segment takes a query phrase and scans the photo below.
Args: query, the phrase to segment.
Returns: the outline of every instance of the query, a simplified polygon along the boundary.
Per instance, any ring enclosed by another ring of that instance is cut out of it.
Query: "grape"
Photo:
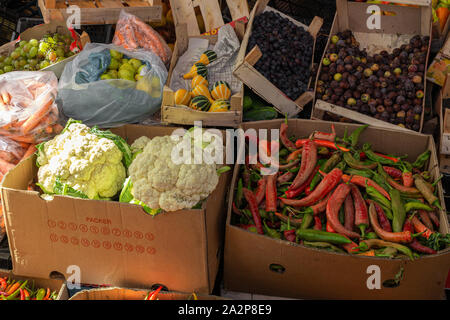
[[[0,56],[0,63],[4,61],[6,57],[1,55]]]
[[[43,69],[49,66],[50,64],[51,63],[47,60],[45,60],[41,62],[40,65],[40,69]]]
[[[27,58],[28,53],[22,49],[21,54],[21,55],[23,58]]]
[[[28,63],[31,67],[35,67],[38,63],[37,59],[30,59],[29,58]]]
[[[28,42],[24,40],[22,40],[21,42],[20,40],[19,47],[22,48],[28,43]]]
[[[27,60],[23,59],[20,59],[19,62],[20,67],[24,67],[27,63]]]
[[[39,43],[37,39],[31,39],[29,42],[29,44],[33,47],[37,47]]]
[[[12,65],[12,60],[14,60],[10,57],[7,57],[4,61],[4,62],[6,66],[11,65]]]
[[[5,72],[10,72],[14,70],[13,66],[12,65],[8,65],[4,67],[4,72],[7,73]]]
[[[0,69],[0,75],[4,74],[4,71]]]
[[[15,51],[13,51],[10,55],[11,58],[15,60],[16,60],[21,56],[19,52]]]
[[[31,47],[29,44],[27,44],[22,47],[23,52],[24,52],[28,53]]]
[[[31,48],[28,54],[29,59],[30,58],[32,58],[36,57],[38,51],[37,46],[36,48],[35,46]]]
[[[59,57],[60,57],[64,58],[65,54],[64,49],[60,47],[58,47],[55,52],[57,53],[55,54]]]

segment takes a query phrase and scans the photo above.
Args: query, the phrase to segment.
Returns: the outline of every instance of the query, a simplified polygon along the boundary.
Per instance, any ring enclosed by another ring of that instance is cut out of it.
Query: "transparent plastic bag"
[[[26,151],[20,144],[8,138],[0,136],[0,162],[3,160],[9,163],[16,164],[22,159]],[[1,168],[0,167],[0,172],[2,172]]]
[[[122,9],[116,27],[113,43],[123,47],[128,50],[133,50],[141,48],[151,51],[160,57],[164,64],[168,65],[170,62],[172,54],[171,50],[162,36],[150,26],[137,17],[123,10]]]
[[[144,50],[128,51],[121,47],[110,44],[90,44],[86,45],[83,51],[72,61],[67,63],[59,82],[57,100],[58,106],[64,117],[80,120],[88,126],[96,125],[102,128],[114,127],[129,123],[136,123],[144,120],[160,109],[162,98],[162,90],[167,78],[167,70],[162,62],[155,54]],[[136,81],[121,79],[106,79],[102,80],[98,77],[107,69],[107,65],[111,63],[110,50],[115,50],[124,56],[120,59],[137,59],[145,64],[139,74],[141,78]]]
[[[35,72],[25,71],[23,72],[10,72],[0,76],[0,135],[21,143],[38,143],[49,139],[60,131],[61,127],[58,123],[58,110],[55,100],[58,82],[54,72]]]

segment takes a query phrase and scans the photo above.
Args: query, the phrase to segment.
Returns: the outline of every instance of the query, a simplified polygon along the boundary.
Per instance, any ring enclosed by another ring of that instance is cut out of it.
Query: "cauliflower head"
[[[172,140],[170,136],[163,136],[150,139],[140,139],[136,140],[136,144],[131,146],[132,150],[142,149],[142,143],[147,142],[141,153],[139,153],[129,167],[129,174],[133,186],[131,191],[133,196],[153,209],[162,209],[166,211],[174,211],[193,207],[200,201],[208,197],[217,186],[219,179],[216,169],[216,164],[208,164],[204,163],[200,164],[177,164],[172,161],[172,149],[179,143]]]
[[[101,138],[94,134],[90,133],[90,129],[86,125],[79,123],[74,123],[69,126],[59,135],[44,144],[42,150],[40,150],[37,161],[39,163],[38,178],[38,182],[44,190],[52,193],[57,178],[63,183],[83,193],[90,199],[107,198],[112,197],[118,193],[121,189],[126,176],[126,171],[122,161],[123,154],[112,140],[105,138]]]

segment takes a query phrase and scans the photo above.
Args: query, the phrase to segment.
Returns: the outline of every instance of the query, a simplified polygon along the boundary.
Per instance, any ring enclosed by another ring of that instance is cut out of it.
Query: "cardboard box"
[[[450,247],[435,255],[422,257],[413,261],[402,259],[386,259],[329,252],[306,247],[283,240],[276,240],[264,235],[252,233],[231,224],[231,206],[229,206],[226,226],[224,264],[224,286],[226,290],[304,299],[445,299],[444,286],[450,266]],[[434,178],[439,176],[436,151],[432,136],[372,127],[368,127],[360,136],[360,142],[370,142],[375,150],[389,154],[408,155],[408,161],[414,160],[423,150],[430,149],[432,153],[428,168]],[[331,123],[323,121],[312,121],[297,119],[288,121],[288,136],[305,137],[315,130],[328,132]],[[243,124],[243,129],[279,129],[282,120],[252,122]],[[438,195],[444,209],[440,213],[440,232],[445,234],[449,232],[449,227],[445,209],[442,186],[438,183]],[[367,285],[373,272],[367,268],[371,266],[379,266],[381,288],[369,290]],[[398,286],[394,288],[385,287],[383,283],[397,275],[403,267],[403,278]],[[343,136],[346,127],[350,133],[359,125],[335,123],[337,136]],[[233,203],[235,186],[238,180],[239,165],[236,165],[229,195],[229,204]],[[271,270],[271,264],[280,265],[284,268],[283,274]]]
[[[154,217],[147,215],[140,206],[112,201],[102,201],[88,200],[63,196],[56,196],[50,201],[43,200],[37,191],[27,191],[28,182],[36,177],[35,155],[20,163],[4,177],[2,188],[2,201],[5,214],[6,226],[14,273],[23,275],[48,278],[51,273],[57,272],[67,277],[73,273],[67,267],[74,265],[80,268],[81,283],[138,288],[148,288],[157,283],[164,285],[170,290],[185,292],[208,293],[212,292],[218,270],[223,240],[225,213],[225,199],[231,177],[231,171],[222,175],[215,190],[204,203],[202,209],[192,209],[160,214]],[[128,125],[113,130],[131,144],[136,138],[143,136],[152,137],[171,134],[175,127]]]
[[[393,41],[397,36],[409,36],[404,38],[408,40],[413,36],[417,34],[430,37],[428,48],[426,61],[424,70],[426,71],[429,56],[431,41],[431,8],[429,0],[394,0],[390,2],[414,4],[418,7],[405,6],[401,6],[393,4],[377,4],[361,2],[356,2],[344,0],[337,0],[336,5],[337,11],[330,32],[330,36],[322,58],[316,80],[316,89],[321,72],[323,59],[328,51],[331,36],[341,31],[349,29],[354,32],[358,32],[360,36],[355,39],[360,42],[362,48],[365,44],[376,45],[380,51],[389,46],[396,47],[395,44],[400,41]],[[348,123],[348,119],[353,121],[383,128],[388,128],[403,131],[413,131],[394,124],[342,107],[315,98],[314,106],[311,115],[311,119],[324,119],[325,113],[329,113],[335,116],[343,117]],[[368,22],[370,6],[379,6],[380,12],[380,29],[368,29]],[[423,127],[425,104],[425,98],[422,103],[422,112],[419,131],[421,132]],[[427,93],[427,83],[423,75],[424,93],[424,98]]]
[[[8,270],[4,270],[0,269],[0,277],[9,277],[15,280],[28,280],[29,285],[30,284],[34,283],[35,288],[50,288],[51,292],[58,292],[57,296],[57,300],[68,300],[68,293],[67,288],[63,280],[53,279],[47,279],[33,278],[15,275],[12,271]]]
[[[442,87],[444,86],[448,72],[450,69],[450,38],[447,39],[442,47],[434,58],[429,67],[426,74],[427,80],[432,82]]]
[[[296,25],[301,27],[309,32],[314,37],[314,43],[311,62],[311,67],[313,64],[315,43],[316,37],[323,23],[322,19],[318,17],[314,18],[309,27],[282,13],[268,6],[268,0],[258,0],[251,13],[250,18],[236,63],[233,74],[260,96],[267,101],[274,105],[275,109],[291,118],[295,116],[303,110],[303,107],[313,99],[313,93],[309,91],[305,92],[294,101],[289,98],[279,89],[274,85],[253,67],[262,55],[257,45],[247,53],[247,48],[252,29],[254,19],[257,15],[266,11],[274,11],[278,13],[283,17],[288,19]],[[311,83],[311,77],[308,83],[308,88]]]
[[[40,40],[45,34],[58,32],[58,33],[66,35],[71,35],[64,21],[55,21],[48,24],[43,24],[35,26],[26,30],[19,35],[20,40],[28,40],[35,39]],[[41,71],[53,71],[59,80],[66,64],[74,59],[77,55],[74,55],[50,66],[40,70]],[[16,41],[12,41],[7,43],[0,47],[0,54],[5,55],[9,55],[15,48]],[[79,38],[80,43],[84,46],[90,42],[89,35],[84,31],[81,35],[77,34]]]
[[[188,48],[189,39],[196,38],[208,39],[211,44],[215,44],[218,38],[216,29],[224,25],[222,14],[217,0],[200,1],[200,8],[204,18],[206,30],[215,30],[215,34],[209,35],[200,35],[200,33],[193,5],[191,0],[171,0],[177,36],[177,40],[174,48],[167,80],[163,90],[163,96],[161,110],[161,122],[185,125],[193,125],[195,121],[202,121],[204,126],[221,127],[238,127],[242,121],[243,113],[243,103],[244,89],[242,84],[240,91],[233,94],[230,98],[230,106],[229,111],[221,112],[207,112],[194,110],[186,106],[175,105],[175,92],[169,87],[172,77],[173,70],[177,64],[179,58],[185,53]],[[235,20],[248,16],[248,8],[247,3],[240,0],[231,0],[226,2],[232,15],[232,19]],[[243,34],[244,23],[241,21],[235,21],[233,26],[238,37],[241,31]]]
[[[72,296],[69,300],[144,300],[150,290],[129,289],[125,288],[101,288],[97,289],[85,290],[78,292]],[[171,292],[161,291],[156,298],[159,300],[194,300],[191,294],[187,293]],[[197,295],[198,300],[223,300],[222,298],[214,296],[199,294],[201,295]]]

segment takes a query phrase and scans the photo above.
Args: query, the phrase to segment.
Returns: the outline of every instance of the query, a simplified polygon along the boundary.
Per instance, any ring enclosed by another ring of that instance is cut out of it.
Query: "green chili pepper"
[[[405,208],[400,196],[400,192],[396,189],[392,189],[389,194],[390,194],[391,200],[391,204],[393,215],[392,226],[393,232],[400,232],[402,231],[404,222],[406,217],[406,213]]]
[[[302,225],[301,223],[300,229],[307,229],[311,224],[313,220],[313,215],[309,213],[305,213],[302,220]]]
[[[421,154],[416,158],[415,162],[412,163],[412,166],[419,169],[424,166],[427,161],[430,157],[431,156],[431,152],[429,149]]]
[[[358,143],[359,138],[361,134],[368,126],[369,125],[363,125],[359,127],[352,132],[349,138],[350,143],[352,147],[355,147]]]
[[[368,178],[372,178],[373,176],[373,174],[368,170],[359,170],[351,168],[347,168],[346,170],[345,168],[345,173],[347,173],[349,175],[355,175],[362,176]]]
[[[352,156],[350,152],[344,152],[343,158],[346,164],[351,167],[351,168],[360,170],[363,169],[375,169],[377,166],[378,165],[374,162],[363,162],[359,161]]]
[[[303,241],[303,245],[311,247],[326,249],[333,252],[345,253],[345,251],[335,246],[330,243],[326,242],[319,242]]]
[[[272,238],[277,239],[281,239],[281,234],[277,231],[268,227],[264,219],[263,221],[264,227],[268,235]]]
[[[301,166],[296,166],[298,167],[295,167],[287,170],[290,172],[294,173],[299,171],[300,167]]]
[[[370,197],[380,203],[384,206],[389,208],[390,210],[391,208],[391,204],[389,200],[385,197],[377,190],[374,187],[366,185],[366,191],[369,196]]]
[[[345,161],[341,161],[334,167],[340,169],[342,171],[344,171],[346,167],[346,165]]]
[[[370,232],[366,234],[365,237],[367,239],[377,239],[378,237],[376,233],[374,232]]]
[[[392,166],[396,164],[393,160],[387,159],[376,154],[374,152],[371,148],[370,144],[366,143],[363,146],[363,150],[366,156],[371,160],[375,162],[377,162],[381,164],[390,165]]]
[[[327,242],[335,244],[342,244],[351,243],[351,240],[344,236],[336,233],[332,233],[324,231],[311,229],[297,229],[296,231],[296,235],[301,239],[309,241],[322,242]]]
[[[271,217],[268,212],[262,209],[259,209],[259,213],[262,219],[269,219],[270,221]]]
[[[376,251],[375,255],[378,257],[383,257],[394,258],[397,253],[397,249],[392,247],[387,247],[383,249],[381,249]]]
[[[391,208],[389,208],[385,206],[376,200],[373,200],[376,202],[381,206],[385,213],[387,218],[392,221],[393,219],[393,214]]]
[[[319,147],[317,151],[317,154],[322,155],[328,155],[329,153],[328,149],[325,147]]]
[[[310,190],[312,191],[318,185],[322,178],[321,174],[318,172],[317,172],[311,181],[310,186]],[[320,159],[318,162],[319,167],[320,165],[320,170],[324,171],[323,170],[327,161],[326,159]]]
[[[416,201],[411,201],[413,202],[408,202],[404,205],[406,213],[412,210],[420,210],[433,211],[433,208],[432,208],[426,204]]]
[[[249,220],[252,223],[250,224],[254,224],[253,219],[252,213],[251,213],[249,209],[243,209],[241,210],[244,214]]]
[[[442,210],[439,200],[433,193],[429,187],[427,186],[427,182],[423,180],[423,179],[420,175],[416,174],[415,176],[414,174],[414,183],[416,187],[427,201],[428,203],[437,207]]]
[[[13,300],[19,295],[20,291],[20,289],[23,289],[26,285],[28,281],[29,280],[25,280],[16,290],[17,291],[15,291],[6,298],[6,300]]]
[[[46,290],[42,288],[40,289],[39,289],[36,295],[36,300],[43,300],[43,298],[44,298],[46,294]]]
[[[325,163],[322,171],[326,173],[330,172],[341,160],[341,152],[339,151],[337,151],[332,154],[332,155]]]
[[[235,203],[238,209],[239,208],[240,208],[242,204],[243,194],[243,182],[241,177],[238,182],[237,190],[236,195]]]
[[[281,158],[285,157],[290,154],[290,151],[285,148],[283,148],[279,153],[279,157]]]

